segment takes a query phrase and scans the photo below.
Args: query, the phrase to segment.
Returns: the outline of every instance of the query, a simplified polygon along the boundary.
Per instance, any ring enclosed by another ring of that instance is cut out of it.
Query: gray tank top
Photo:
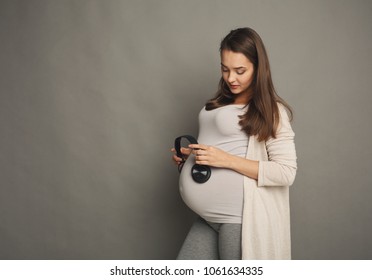
[[[211,168],[212,174],[209,180],[205,183],[201,184],[194,182],[191,176],[191,168],[195,162],[194,156],[190,155],[183,167],[180,177],[180,193],[185,203],[196,213],[209,222],[218,223],[241,223],[242,219],[243,199],[243,175],[232,170],[221,168]],[[231,104],[206,112],[205,107],[200,111],[199,118],[199,130],[198,143],[216,147],[236,156],[245,157],[248,145],[248,137],[241,129],[239,122],[239,116],[245,113],[247,109],[245,105]]]

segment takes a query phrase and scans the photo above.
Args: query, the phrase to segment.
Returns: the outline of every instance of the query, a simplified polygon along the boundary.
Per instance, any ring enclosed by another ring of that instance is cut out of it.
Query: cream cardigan
[[[291,127],[287,113],[283,105],[278,103],[280,114],[280,120],[276,138],[271,138],[267,141],[258,142],[256,137],[250,137],[246,158],[259,161],[258,181],[245,176],[244,179],[244,199],[242,229],[242,259],[291,259],[290,224],[289,186],[292,185],[295,178],[297,167],[296,159],[297,160],[294,142],[294,133]]]

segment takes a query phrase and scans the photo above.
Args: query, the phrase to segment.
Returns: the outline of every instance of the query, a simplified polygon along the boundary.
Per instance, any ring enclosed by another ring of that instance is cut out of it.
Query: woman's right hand
[[[177,156],[175,148],[172,148],[171,151],[172,152],[174,153],[172,157],[173,162],[177,165],[177,166],[183,162],[182,158],[181,158]],[[184,160],[186,160],[192,151],[193,150],[189,148],[185,148],[181,147],[181,152],[184,156]]]

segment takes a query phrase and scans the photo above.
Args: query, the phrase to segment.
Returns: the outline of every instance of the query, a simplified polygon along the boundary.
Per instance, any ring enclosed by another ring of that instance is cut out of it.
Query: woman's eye
[[[222,69],[221,68],[222,72],[228,72],[228,70],[223,68]]]
[[[240,75],[244,74],[246,72],[244,71],[238,71],[237,74]]]

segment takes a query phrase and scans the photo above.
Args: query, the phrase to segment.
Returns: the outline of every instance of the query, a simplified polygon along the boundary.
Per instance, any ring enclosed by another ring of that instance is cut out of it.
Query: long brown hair
[[[293,117],[293,113],[289,105],[281,98],[277,95],[272,81],[268,57],[263,43],[259,35],[252,28],[239,28],[231,31],[221,42],[220,47],[220,55],[225,50],[244,54],[254,66],[254,70],[253,79],[249,89],[253,92],[252,97],[248,102],[249,106],[247,112],[240,117],[240,125],[247,135],[257,135],[259,141],[265,141],[272,137],[276,138],[276,132],[279,121],[279,110],[277,102],[281,103],[287,110],[291,121]],[[221,77],[216,95],[213,99],[209,100],[206,104],[206,110],[212,110],[230,104],[234,103],[236,95],[232,94],[228,86],[222,77]]]

